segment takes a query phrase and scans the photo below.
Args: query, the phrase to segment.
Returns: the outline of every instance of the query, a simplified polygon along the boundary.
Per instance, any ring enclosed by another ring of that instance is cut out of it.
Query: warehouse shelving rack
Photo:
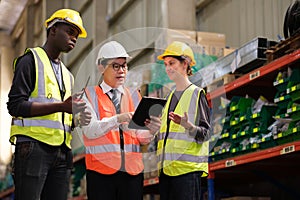
[[[300,166],[299,162],[300,154],[300,141],[293,141],[291,142],[245,154],[210,162],[209,167],[209,175],[207,184],[208,192],[208,200],[219,199],[216,195],[218,192],[227,194],[230,193],[237,196],[250,196],[254,195],[267,196],[271,196],[271,191],[264,191],[257,186],[265,185],[263,181],[267,181],[269,185],[273,185],[269,189],[274,187],[285,192],[284,198],[295,199],[300,199],[300,194],[295,185],[290,179],[298,178],[300,174],[298,170]],[[229,83],[207,94],[207,97],[210,102],[216,100],[226,93],[226,97],[230,99],[235,95],[242,96],[248,95],[257,99],[261,94],[271,100],[277,91],[272,85],[279,71],[286,69],[290,66],[300,68],[300,49],[279,58],[259,68],[252,71]],[[276,193],[278,199],[282,199],[282,193]],[[299,126],[294,129],[298,131]],[[284,179],[289,179],[288,182]]]

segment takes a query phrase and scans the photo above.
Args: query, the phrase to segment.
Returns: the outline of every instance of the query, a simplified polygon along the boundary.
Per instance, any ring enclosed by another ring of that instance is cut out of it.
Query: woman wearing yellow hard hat
[[[166,48],[163,54],[159,55],[158,59],[164,61],[166,72],[170,79],[175,82],[176,86],[175,90],[171,91],[167,98],[167,102],[163,110],[161,118],[150,116],[151,120],[146,120],[145,125],[153,132],[158,131],[157,135],[158,139],[157,148],[159,179],[160,200],[196,200],[200,199],[201,189],[200,178],[208,175],[208,143],[210,124],[210,110],[203,89],[196,86],[189,81],[188,76],[192,75],[191,66],[196,64],[192,49],[186,44],[181,42],[175,41]]]
[[[83,27],[82,20],[78,12],[68,9],[62,9],[57,11],[46,21],[47,33],[47,39],[43,47],[28,48],[23,55],[17,58],[14,63],[15,71],[7,105],[9,112],[13,117],[10,136],[10,142],[15,144],[14,171],[15,198],[25,200],[38,200],[42,199],[67,200],[72,165],[71,136],[72,118],[72,108],[76,108],[81,115],[81,124],[86,126],[89,122],[90,114],[84,111],[86,107],[86,103],[79,99],[79,94],[72,97],[72,93],[74,81],[74,77],[62,62],[60,56],[62,52],[66,53],[72,50],[75,46],[78,37],[86,37],[86,32]]]

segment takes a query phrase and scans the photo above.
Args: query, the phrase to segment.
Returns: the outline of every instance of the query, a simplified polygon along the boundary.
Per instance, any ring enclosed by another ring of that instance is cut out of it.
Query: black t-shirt
[[[28,100],[33,90],[34,90],[36,77],[35,73],[35,64],[34,59],[32,53],[27,53],[19,58],[16,64],[15,69],[14,76],[10,92],[8,93],[9,100],[7,103],[7,107],[9,112],[12,116],[19,117],[29,117],[32,102],[29,102]]]

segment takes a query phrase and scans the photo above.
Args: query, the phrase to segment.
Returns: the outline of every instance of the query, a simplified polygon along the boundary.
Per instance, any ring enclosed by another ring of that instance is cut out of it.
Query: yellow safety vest
[[[166,104],[162,114],[162,122],[160,130],[158,136],[159,141],[158,142],[157,152],[158,158],[158,166],[159,172],[163,167],[163,172],[167,175],[171,176],[175,176],[197,171],[203,171],[202,176],[208,176],[208,166],[209,144],[208,142],[202,142],[196,141],[194,137],[190,136],[186,131],[184,127],[171,121],[169,127],[167,126],[168,112],[172,96],[174,92],[174,90],[169,96]],[[189,120],[194,124],[199,124],[196,122],[197,116],[198,105],[200,94],[202,89],[194,85],[192,85],[184,91],[174,111],[176,113],[182,116],[187,112]],[[168,138],[167,136],[165,147],[164,144],[164,140],[166,135],[168,131]]]
[[[15,144],[17,135],[27,136],[50,145],[57,146],[65,143],[71,149],[71,141],[72,137],[71,133],[72,115],[67,113],[59,112],[47,115],[35,117],[21,118],[13,118],[10,136],[10,142]],[[49,59],[45,51],[39,47],[26,49],[25,53],[32,52],[34,58],[36,71],[36,78],[35,87],[29,98],[29,101],[34,102],[61,102],[71,96],[74,82],[73,76],[61,61],[62,75],[63,81],[66,91],[63,99],[62,99],[58,83]],[[14,64],[16,64],[17,58]]]

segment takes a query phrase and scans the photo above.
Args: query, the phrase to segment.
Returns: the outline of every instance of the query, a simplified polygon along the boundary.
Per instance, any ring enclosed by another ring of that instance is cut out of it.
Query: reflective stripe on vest
[[[57,112],[49,115],[25,118],[13,118],[11,129],[11,134],[10,141],[14,144],[16,135],[24,135],[35,139],[50,145],[56,146],[61,145],[64,141],[68,147],[71,148],[71,140],[72,138],[71,133],[72,115],[67,113]],[[55,102],[60,102],[71,96],[73,85],[73,76],[62,63],[60,64],[62,69],[62,76],[66,91],[64,99],[61,98],[59,87],[49,59],[45,51],[41,47],[31,49],[27,49],[24,53],[32,52],[34,58],[36,74],[36,80],[34,89],[30,95],[29,100],[31,102],[44,102],[48,103]],[[17,60],[13,63],[16,64]]]
[[[121,152],[120,145],[116,144],[108,144],[106,145],[90,146],[86,147],[86,153],[89,154],[96,154],[106,152]],[[127,152],[140,152],[140,147],[139,145],[135,145],[127,144],[129,145],[124,145],[124,151]]]
[[[169,97],[162,115],[162,123],[160,131],[158,135],[159,140],[157,153],[159,161],[157,166],[161,169],[163,161],[163,170],[165,174],[172,176],[180,175],[195,171],[204,171],[203,176],[206,176],[208,172],[208,143],[203,141],[203,143],[196,141],[194,137],[190,136],[186,131],[184,127],[171,121],[170,123],[168,136],[165,147],[164,144],[164,138],[166,137],[167,127],[168,109],[170,105],[171,99],[174,92],[172,92]],[[197,119],[198,108],[198,104],[200,96],[202,89],[201,89],[194,85],[192,85],[184,91],[174,111],[176,113],[182,116],[187,112],[189,121],[194,124],[198,124]]]
[[[140,144],[135,134],[135,131],[131,131],[127,130],[123,132],[124,149],[121,149],[120,138],[120,134],[118,129],[116,130],[112,130],[106,133],[98,138],[94,139],[88,139],[84,134],[83,136],[86,149],[86,168],[90,170],[96,171],[102,174],[113,174],[121,169],[121,165],[122,155],[124,155],[125,164],[125,169],[127,173],[134,175],[141,173],[144,167],[143,165]],[[87,97],[89,101],[92,105],[94,109],[97,114],[98,120],[109,117],[115,116],[116,114],[115,108],[109,97],[105,94],[104,94],[102,89],[98,85],[93,87],[88,87],[86,91]],[[132,98],[128,89],[124,87],[124,93],[121,98],[121,113],[134,111],[134,104]]]

